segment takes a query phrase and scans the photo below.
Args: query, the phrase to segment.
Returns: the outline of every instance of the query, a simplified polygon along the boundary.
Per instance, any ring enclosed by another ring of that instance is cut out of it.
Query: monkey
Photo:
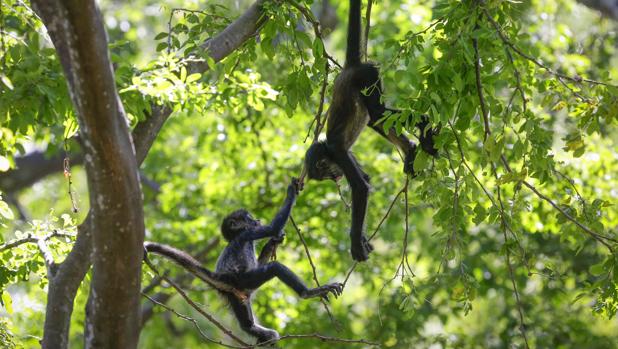
[[[252,312],[251,295],[266,282],[276,277],[297,293],[299,297],[304,299],[317,297],[328,300],[328,295],[340,296],[343,290],[343,283],[332,283],[309,289],[296,274],[283,264],[276,261],[271,261],[278,246],[283,242],[284,236],[283,229],[289,217],[299,191],[298,179],[293,179],[287,190],[287,196],[283,205],[269,225],[263,225],[245,209],[239,209],[226,216],[221,225],[221,233],[228,244],[218,258],[214,272],[204,267],[196,260],[183,251],[166,245],[150,242],[145,243],[146,253],[156,253],[172,260],[216,289],[227,301],[242,330],[256,338],[258,343],[277,341],[280,337],[276,331],[259,325]],[[265,245],[256,260],[255,241],[264,238],[270,238]]]
[[[387,108],[381,99],[383,92],[378,68],[375,64],[361,61],[361,0],[350,0],[346,57],[344,67],[334,82],[332,102],[327,112],[327,123],[326,140],[313,143],[306,152],[304,166],[308,178],[318,180],[338,180],[345,175],[352,191],[351,254],[355,261],[366,261],[373,248],[364,234],[364,224],[370,187],[370,177],[362,169],[350,150],[365,127],[367,125],[394,145],[404,154],[404,172],[414,177],[413,163],[417,153],[417,145],[402,134],[398,136],[394,128],[384,132],[382,118],[388,113],[401,113],[400,110]],[[437,133],[436,129],[429,127],[429,118],[425,114],[415,126],[420,130],[419,140],[422,150],[435,157],[438,153],[434,146],[433,138]]]

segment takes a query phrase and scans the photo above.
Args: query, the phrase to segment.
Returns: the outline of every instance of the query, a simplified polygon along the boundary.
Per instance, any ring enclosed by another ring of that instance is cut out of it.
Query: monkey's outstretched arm
[[[219,274],[202,267],[201,263],[187,253],[183,251],[167,245],[153,242],[145,242],[144,245],[145,250],[149,253],[155,253],[165,257],[175,262],[191,273],[217,290],[231,293],[242,299],[247,298],[247,295],[230,284],[219,279]]]
[[[368,259],[369,255],[373,248],[364,235],[364,226],[369,190],[369,185],[365,180],[362,171],[356,163],[349,152],[343,147],[337,147],[330,150],[334,160],[343,172],[352,190],[352,221],[350,234],[351,238],[351,251],[353,259],[357,261],[364,261]]]
[[[288,186],[287,195],[285,202],[269,225],[260,226],[254,230],[245,232],[240,235],[239,239],[246,241],[260,239],[268,237],[275,237],[281,234],[286,223],[291,213],[291,210],[296,200],[299,189],[299,184],[297,179],[293,179],[291,184]]]

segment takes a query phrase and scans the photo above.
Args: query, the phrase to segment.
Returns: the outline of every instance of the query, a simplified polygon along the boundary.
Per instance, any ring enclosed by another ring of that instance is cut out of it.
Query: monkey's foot
[[[369,257],[369,253],[373,252],[373,246],[369,242],[364,234],[358,241],[352,240],[351,251],[352,256],[355,261],[361,262],[367,260]]]
[[[256,337],[257,339],[256,345],[262,347],[275,347],[276,342],[280,339],[280,335],[277,331],[263,327],[258,325],[255,325],[246,332],[248,332]]]
[[[435,148],[434,137],[438,135],[438,130],[434,128],[430,128],[425,134],[421,134],[419,138],[420,145],[424,152],[434,157],[438,157],[438,149]]]
[[[328,297],[329,293],[333,294],[336,299],[342,294],[343,290],[343,283],[332,283],[328,284],[313,289],[308,292],[312,294],[311,298],[312,297],[320,297],[325,300],[329,301]]]

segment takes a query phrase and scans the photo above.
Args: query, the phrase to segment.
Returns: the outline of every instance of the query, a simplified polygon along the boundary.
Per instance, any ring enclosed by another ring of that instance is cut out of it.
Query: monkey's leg
[[[237,319],[242,330],[257,338],[259,343],[279,339],[279,335],[276,331],[261,326],[256,323],[251,307],[251,300],[247,299],[245,302],[241,302],[238,298],[231,294],[225,293],[225,295],[231,307],[234,314]]]
[[[381,99],[383,92],[378,69],[374,66],[367,64],[358,68],[355,73],[358,78],[356,82],[360,92],[361,98],[367,109],[370,117],[369,125],[372,129],[385,138],[402,152],[404,159],[409,159],[416,150],[415,144],[411,142],[409,138],[402,134],[398,136],[394,128],[384,131],[383,122],[379,122],[387,111],[394,114],[401,112],[398,110],[387,108]],[[365,94],[362,91],[366,89]]]
[[[337,296],[341,295],[342,289],[342,285],[338,283],[330,284],[315,288],[309,289],[299,277],[292,271],[284,265],[275,261],[263,265],[250,271],[243,273],[238,276],[238,287],[245,289],[256,289],[260,287],[265,283],[275,277],[276,277],[289,287],[293,289],[301,298],[324,297],[330,292]]]

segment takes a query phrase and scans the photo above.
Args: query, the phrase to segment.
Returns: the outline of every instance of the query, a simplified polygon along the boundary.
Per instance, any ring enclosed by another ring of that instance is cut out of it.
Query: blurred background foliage
[[[368,57],[381,65],[387,104],[407,111],[390,117],[386,123],[404,131],[424,112],[440,127],[441,157],[434,161],[420,155],[414,167],[422,173],[407,185],[409,220],[403,195],[396,196],[407,183],[395,149],[371,131],[363,133],[353,151],[373,181],[366,228],[371,234],[396,198],[393,208],[373,241],[376,248],[369,261],[354,268],[343,297],[330,303],[331,319],[320,302],[302,301],[276,281],[257,292],[254,309],[262,323],[284,334],[317,333],[344,338],[364,338],[392,348],[497,348],[526,347],[543,348],[618,348],[618,283],[616,254],[618,178],[617,89],[610,84],[618,78],[615,22],[571,0],[526,1],[382,0],[373,5]],[[199,43],[219,32],[250,5],[251,1],[105,1],[100,2],[108,33],[118,86],[132,126],[143,119],[152,102],[174,108],[142,167],[147,239],[167,243],[197,254],[218,237],[220,220],[228,213],[243,206],[265,221],[271,219],[282,201],[290,178],[299,175],[304,153],[310,142],[323,79],[328,78],[326,106],[337,67],[328,56],[343,64],[348,4],[334,1],[266,2],[268,21],[257,36],[218,65],[203,57]],[[12,170],[15,158],[40,149],[50,156],[65,151],[79,151],[78,143],[71,140],[77,129],[64,78],[39,20],[22,0],[3,0],[0,21],[0,171]],[[87,213],[88,197],[85,173],[76,165],[71,172],[79,212],[73,213],[66,180],[60,172],[16,193],[1,188],[22,205],[28,219],[20,219],[16,207],[0,200],[0,245],[28,236],[42,237],[61,231],[62,238],[48,240],[59,261],[70,249],[76,226]],[[0,317],[0,347],[36,347],[42,335],[46,284],[44,263],[34,244],[0,250]],[[344,280],[352,263],[349,251],[349,187],[342,185],[342,199],[335,184],[307,182],[292,215],[308,245],[321,282]],[[157,306],[144,325],[140,340],[141,348],[179,348],[208,347],[191,324]],[[297,231],[289,223],[285,242],[277,257],[312,284],[312,271]],[[193,298],[238,333],[242,334],[215,292],[195,281],[183,284]],[[209,337],[226,338],[164,284],[154,285],[147,293],[169,295],[168,305],[196,319]],[[88,278],[77,296],[71,331],[72,346],[81,347]],[[323,42],[299,9],[310,8],[323,23]],[[525,185],[524,181],[551,200],[557,207],[600,237],[585,232]],[[186,70],[187,62],[198,59],[213,68],[202,76]],[[322,343],[306,339],[285,341],[285,348],[318,346]],[[212,268],[223,243],[203,253],[206,266]],[[173,277],[183,272],[163,259],[154,260]],[[477,71],[481,79],[486,112],[479,102]],[[154,276],[145,270],[142,284],[150,285]],[[491,132],[487,137],[482,115],[489,117]]]

